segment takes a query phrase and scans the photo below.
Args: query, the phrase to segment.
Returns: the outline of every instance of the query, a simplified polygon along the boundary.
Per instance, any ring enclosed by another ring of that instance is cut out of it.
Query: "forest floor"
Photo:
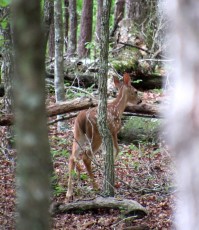
[[[112,229],[121,230],[134,229],[144,229],[161,230],[172,229],[173,218],[172,211],[174,208],[175,193],[173,180],[175,172],[175,168],[173,160],[167,145],[163,139],[157,143],[142,143],[137,146],[130,144],[119,143],[121,151],[115,163],[116,170],[115,195],[119,199],[123,198],[135,200],[147,209],[148,215],[142,219],[130,218],[126,218],[117,210],[95,210],[95,212],[89,212],[82,214],[59,214],[52,217],[52,229],[70,230],[75,229],[81,230],[88,229],[96,230],[101,229],[107,230]],[[64,132],[57,132],[56,124],[49,126],[49,137],[54,168],[53,184],[54,192],[53,202],[59,202],[64,203],[67,188],[68,168],[68,158],[71,152],[73,136],[72,129],[75,120],[71,118],[68,122],[68,131]],[[0,230],[10,230],[15,229],[15,166],[16,152],[5,149],[1,143],[0,150],[0,189],[1,193],[0,200]],[[75,188],[74,200],[90,199],[100,195],[95,193],[91,187],[85,170],[82,166],[84,170],[81,175],[81,180],[74,180]],[[160,98],[162,95],[148,92],[144,94],[146,103],[152,103]],[[102,171],[95,166],[93,166],[96,179],[99,185],[103,185]],[[0,135],[3,144],[6,137],[6,128],[1,126]],[[96,155],[97,164],[103,165],[102,157],[99,151]],[[54,97],[48,97],[48,104],[54,103]]]

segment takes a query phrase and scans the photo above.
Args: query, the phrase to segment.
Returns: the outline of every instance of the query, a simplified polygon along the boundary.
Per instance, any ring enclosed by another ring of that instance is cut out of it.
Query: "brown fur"
[[[69,160],[69,171],[68,190],[66,195],[67,199],[72,199],[72,173],[73,172],[75,165],[79,172],[81,169],[79,164],[79,160],[82,159],[84,163],[92,182],[94,190],[98,188],[97,182],[95,182],[91,167],[91,163],[92,155],[98,150],[101,145],[102,141],[97,126],[97,108],[93,108],[88,110],[82,111],[77,116],[74,126],[74,139],[73,144],[72,153]],[[117,139],[117,135],[121,127],[121,117],[127,103],[136,104],[140,102],[140,99],[138,98],[137,91],[131,84],[129,74],[124,74],[123,83],[119,82],[118,78],[114,78],[115,86],[119,89],[119,93],[116,99],[112,102],[108,104],[107,109],[107,119],[109,128],[112,135],[113,141],[114,152],[115,158],[119,151],[118,143]],[[85,144],[89,145],[84,152]]]

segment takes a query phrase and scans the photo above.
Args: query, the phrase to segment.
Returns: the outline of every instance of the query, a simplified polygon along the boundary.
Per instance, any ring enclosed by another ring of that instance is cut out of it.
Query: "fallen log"
[[[71,101],[63,102],[59,104],[55,104],[47,107],[47,116],[50,117],[63,114],[82,110],[97,106],[97,100],[90,98],[79,98],[81,99],[76,99]],[[153,105],[145,104],[139,104],[141,105],[128,106],[125,110],[125,112],[130,112],[134,113],[143,114],[158,115],[159,113],[157,106]],[[0,126],[9,126],[13,124],[14,120],[14,116],[10,114],[0,114]]]
[[[72,213],[72,212],[81,214],[82,213],[90,210],[105,209],[117,209],[121,210],[123,215],[126,217],[132,216],[136,216],[136,218],[142,218],[147,215],[147,210],[137,202],[133,200],[126,199],[122,199],[120,200],[116,198],[110,197],[107,198],[99,197],[98,198],[90,200],[86,200],[69,203],[63,204],[65,203],[54,205],[51,209],[52,216],[53,215],[63,213]]]

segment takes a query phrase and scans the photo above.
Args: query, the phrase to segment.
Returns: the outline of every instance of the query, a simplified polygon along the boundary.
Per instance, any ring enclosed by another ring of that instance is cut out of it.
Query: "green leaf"
[[[4,7],[8,6],[11,2],[11,0],[1,0],[0,2],[0,6],[3,7]]]

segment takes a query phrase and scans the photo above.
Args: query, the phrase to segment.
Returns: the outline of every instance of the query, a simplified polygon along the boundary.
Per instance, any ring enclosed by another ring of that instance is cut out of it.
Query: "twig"
[[[117,44],[122,44],[122,45],[131,47],[139,49],[149,54],[151,54],[149,51],[138,46],[127,43],[120,42]]]
[[[48,125],[51,125],[56,123],[60,121],[67,120],[71,118],[76,117],[78,113],[72,113],[66,116],[62,116],[59,118],[55,119],[52,121],[48,122]]]

